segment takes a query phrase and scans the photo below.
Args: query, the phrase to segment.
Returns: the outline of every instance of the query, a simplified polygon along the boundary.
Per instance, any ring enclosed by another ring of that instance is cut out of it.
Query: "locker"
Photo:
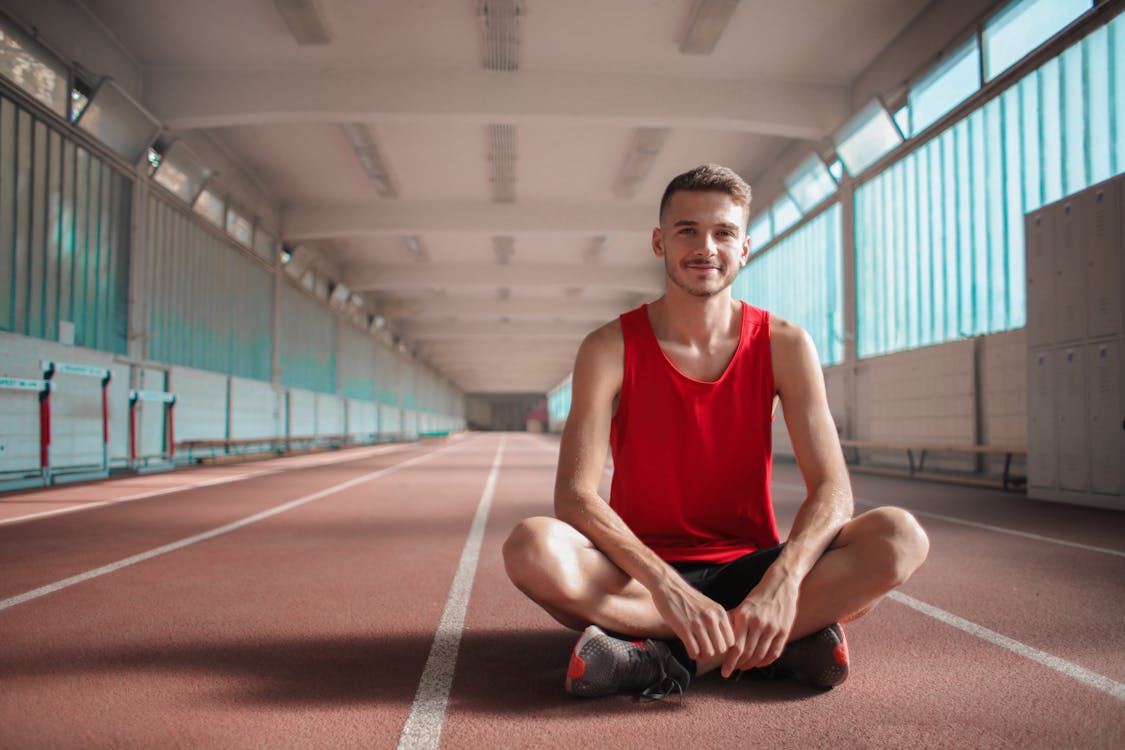
[[[1125,458],[1125,406],[1122,402],[1121,383],[1121,346],[1119,341],[1110,341],[1087,346],[1089,408],[1091,480],[1091,490],[1098,493],[1119,494],[1124,491],[1122,462]]]
[[[1060,488],[1075,491],[1086,491],[1089,485],[1088,430],[1085,387],[1086,383],[1083,349],[1078,347],[1059,348],[1056,363],[1055,400],[1057,407],[1058,476]]]
[[[1054,396],[1055,353],[1049,349],[1031,352],[1028,388],[1028,404],[1029,420],[1027,469],[1029,486],[1034,487],[1052,488],[1057,486],[1057,463],[1056,414]]]
[[[1025,229],[1026,245],[1026,268],[1028,280],[1027,295],[1027,333],[1029,346],[1033,348],[1053,343],[1054,335],[1054,251],[1055,211],[1049,207],[1034,212],[1027,217]]]
[[[1086,279],[1086,239],[1088,235],[1087,218],[1089,214],[1090,191],[1085,191],[1063,201],[1056,216],[1054,266],[1055,272],[1054,343],[1077,342],[1085,336],[1086,296],[1084,288]]]
[[[1087,336],[1092,337],[1115,336],[1121,331],[1122,319],[1123,274],[1118,213],[1120,209],[1118,198],[1119,187],[1116,181],[1092,189],[1092,199],[1089,205],[1090,211],[1087,244]]]

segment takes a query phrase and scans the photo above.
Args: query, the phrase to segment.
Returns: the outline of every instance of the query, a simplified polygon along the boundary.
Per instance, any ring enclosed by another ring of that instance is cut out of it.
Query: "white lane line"
[[[917,510],[902,505],[914,515],[999,533],[1026,538],[1038,541],[1121,557],[1125,557],[1125,551],[1089,545],[993,525],[985,524],[951,516]],[[774,486],[784,489],[797,490],[801,492],[806,492],[805,486],[781,482],[773,482]],[[855,504],[865,506],[870,508],[879,507],[878,504],[857,499]]]
[[[375,479],[429,460],[454,447],[446,446],[434,451],[355,478],[211,530],[182,539],[67,578],[0,601],[0,611],[102,576],[159,556],[233,531]]]
[[[397,746],[399,750],[429,750],[438,748],[469,600],[484,534],[505,446],[505,436],[502,436],[459,562],[443,612],[441,616],[410,712],[403,729]]]
[[[376,455],[405,450],[405,446],[385,447],[381,446],[358,455],[338,456],[320,462],[256,470],[234,475],[228,475],[125,496],[33,513],[15,517],[0,519],[0,526],[13,524],[19,522],[88,510],[109,505],[165,495],[197,488],[234,482],[287,471],[326,465],[347,461],[360,460]]]
[[[1032,647],[934,606],[897,591],[887,594],[893,600],[951,626],[1055,670],[1065,675],[1119,699],[1125,701],[1125,684],[1119,682],[1074,663]]]

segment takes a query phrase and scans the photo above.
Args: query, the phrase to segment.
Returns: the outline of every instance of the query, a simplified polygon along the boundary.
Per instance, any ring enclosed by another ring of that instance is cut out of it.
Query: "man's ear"
[[[652,248],[655,255],[660,258],[664,257],[664,253],[662,233],[661,229],[659,227],[655,227],[652,232]]]
[[[744,267],[748,262],[751,250],[751,241],[749,235],[746,234],[743,240],[740,255],[739,268]]]

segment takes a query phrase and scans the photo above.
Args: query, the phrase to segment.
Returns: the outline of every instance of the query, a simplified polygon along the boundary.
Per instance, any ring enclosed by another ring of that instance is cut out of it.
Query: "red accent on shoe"
[[[576,653],[573,653],[568,667],[567,678],[569,680],[577,679],[582,677],[585,671],[586,665],[585,661]]]
[[[847,666],[849,662],[849,656],[846,641],[842,641],[834,648],[834,658],[837,664],[843,666]]]
[[[639,640],[634,640],[629,642],[641,649],[646,649],[648,648],[647,644],[643,641]]]

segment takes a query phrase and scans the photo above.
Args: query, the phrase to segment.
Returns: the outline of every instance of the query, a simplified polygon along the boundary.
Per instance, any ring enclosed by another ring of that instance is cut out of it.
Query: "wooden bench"
[[[840,443],[848,457],[848,449],[852,449],[853,457],[849,464],[863,471],[895,475],[905,475],[913,477],[991,486],[999,485],[1006,490],[1023,483],[1023,478],[1012,477],[1011,471],[1012,457],[1023,456],[1026,460],[1026,447],[966,444],[936,444],[868,441],[864,440],[841,439]],[[1005,455],[1004,472],[999,483],[994,479],[928,472],[924,471],[927,454],[959,453],[979,455]],[[909,463],[909,470],[860,465],[859,453],[861,449],[891,452],[902,451],[906,453]]]

